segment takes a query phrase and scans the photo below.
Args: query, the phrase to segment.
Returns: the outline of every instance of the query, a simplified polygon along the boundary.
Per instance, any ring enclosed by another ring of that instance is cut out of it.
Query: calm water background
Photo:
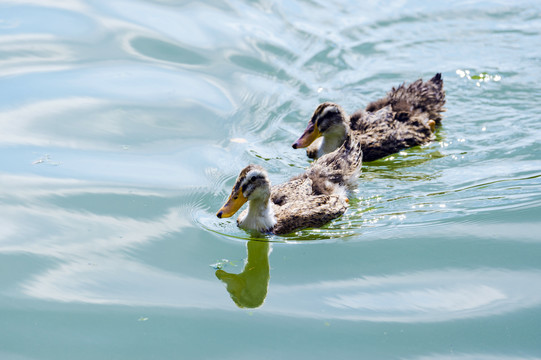
[[[541,359],[541,19],[541,1],[523,1],[208,1],[2,0],[0,8],[0,359],[301,359]],[[435,142],[365,165],[348,213],[325,228],[270,239],[272,244],[253,241],[233,221],[214,218],[241,168],[252,162],[266,167],[274,184],[300,172],[309,164],[303,151],[290,149],[319,102],[332,99],[352,111],[385,94],[393,86],[422,77],[427,79],[437,72],[443,73],[447,95],[447,112]],[[229,289],[218,277],[231,280]]]

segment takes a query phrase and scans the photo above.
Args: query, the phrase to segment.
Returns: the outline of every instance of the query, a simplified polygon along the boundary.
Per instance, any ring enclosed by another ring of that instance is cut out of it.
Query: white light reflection
[[[39,0],[4,0],[2,1],[4,4],[21,5],[31,5],[35,6],[61,9],[70,11],[74,11],[82,13],[88,12],[90,10],[88,6],[81,1],[77,0],[49,0],[45,1]]]
[[[94,194],[133,195],[134,191],[139,196],[166,196],[170,194],[141,190],[127,191],[114,187],[100,186],[85,181],[2,175],[0,179],[3,186],[0,190],[3,205],[0,209],[0,254],[20,253],[37,255],[60,260],[60,265],[46,270],[19,284],[20,294],[9,293],[13,296],[27,296],[38,299],[66,302],[77,302],[99,304],[146,304],[150,306],[176,306],[206,308],[224,306],[215,300],[220,297],[225,304],[229,302],[222,289],[215,281],[199,279],[168,272],[142,264],[128,255],[130,250],[172,233],[178,233],[193,225],[177,206],[154,218],[144,217],[140,219],[98,214],[87,211],[57,207],[51,204],[50,198]]]
[[[392,308],[405,312],[421,312],[434,310],[446,312],[453,311],[461,311],[478,308],[499,300],[503,300],[507,297],[500,291],[483,285],[477,286],[453,287],[438,289],[410,290],[399,292],[360,293],[349,295],[340,295],[327,299],[327,304],[333,307],[345,309],[366,309],[372,311],[387,311]]]
[[[79,260],[97,256],[103,256],[119,251],[124,251],[172,232],[178,232],[193,225],[182,213],[180,209],[172,208],[167,213],[151,218],[138,219],[92,213],[88,211],[68,209],[50,204],[52,198],[60,198],[83,195],[106,195],[152,197],[162,197],[171,195],[165,191],[161,193],[152,190],[136,189],[128,191],[122,188],[78,180],[20,176],[0,175],[2,186],[0,193],[3,205],[0,209],[0,253],[12,253],[17,252],[41,255],[64,260],[69,259]]]
[[[96,304],[113,305],[173,307],[188,307],[206,309],[222,307],[229,300],[224,297],[223,288],[214,281],[194,278],[164,271],[121,258],[108,259],[101,259],[95,263],[90,263],[83,261],[66,264],[37,276],[23,285],[22,290],[25,295],[40,299],[67,302],[75,302]],[[223,303],[217,302],[216,299],[224,299]]]
[[[0,142],[7,144],[42,146],[71,146],[79,148],[101,148],[92,141],[86,141],[82,138],[79,138],[75,141],[67,139],[73,139],[72,133],[68,133],[64,136],[57,134],[56,136],[52,133],[57,131],[57,127],[52,128],[49,132],[47,126],[43,126],[43,122],[53,124],[59,117],[67,115],[72,112],[79,114],[94,113],[111,103],[109,101],[85,97],[71,98],[42,101],[35,102],[24,106],[13,109],[0,112],[0,125],[4,129],[0,134]],[[95,131],[93,126],[88,128],[86,134],[89,131]],[[17,122],[12,120],[17,118]]]
[[[170,118],[185,110],[184,105],[205,109],[219,117],[220,108],[228,108],[231,104],[218,90],[207,83],[207,85],[193,84],[193,88],[199,89],[208,96],[201,94],[198,100],[193,89],[190,95],[186,94],[183,100],[167,98],[150,104],[140,103],[135,104],[138,95],[134,94],[135,98],[116,101],[90,97],[70,97],[38,101],[18,107],[0,111],[0,142],[6,144],[40,146],[49,148],[52,146],[65,148],[107,150],[118,150],[119,144],[129,141],[141,143],[162,143],[170,138],[173,132],[180,133],[193,126],[190,116],[183,116],[174,127],[160,127],[156,114]],[[60,118],[70,122],[70,126],[58,127]],[[153,136],[148,135],[150,126],[153,131]],[[202,123],[200,127],[213,127]],[[77,123],[72,125],[73,119],[77,119]]]
[[[82,211],[72,211],[50,206],[34,204],[36,205],[5,205],[0,208],[0,227],[12,230],[0,233],[0,253],[20,252],[47,256],[60,259],[73,258],[84,259],[99,255],[103,256],[116,251],[125,251],[168,233],[175,232],[192,225],[178,211],[172,210],[168,213],[154,220],[138,220],[131,218],[100,215]]]
[[[299,286],[274,286],[269,291],[265,311],[296,317],[307,317],[319,319],[337,319],[357,321],[418,323],[423,322],[438,322],[497,315],[541,305],[541,290],[531,285],[541,282],[541,271],[513,271],[482,269],[478,270],[467,270],[453,269],[446,271],[431,271],[376,277],[370,277],[340,281],[316,283]]]
[[[466,78],[469,80],[475,80],[476,82],[476,86],[480,87],[482,82],[487,82],[491,81],[498,82],[502,80],[502,76],[498,74],[493,75],[486,72],[482,72],[478,74],[472,76],[470,70],[465,70],[457,69],[456,72],[457,75],[462,78]]]
[[[242,23],[241,18],[232,16],[202,2],[194,2],[183,5],[180,11],[173,11],[169,8],[156,7],[142,2],[124,1],[115,1],[102,4],[103,7],[107,6],[106,13],[115,15],[111,17],[127,19],[128,23],[135,24],[150,31],[158,33],[169,38],[198,48],[215,49],[233,43],[237,46],[243,42],[239,39],[247,32],[242,32],[234,27]],[[198,23],[198,16],[204,12],[206,19],[220,19],[220,21],[208,21],[204,27]],[[245,11],[242,16],[248,16]]]
[[[526,356],[526,355],[519,356],[496,354],[467,353],[463,353],[461,354],[434,354],[430,355],[411,358],[405,358],[403,359],[420,360],[540,360],[541,358],[539,357]]]
[[[58,71],[68,69],[73,66],[67,63],[75,59],[73,52],[66,46],[61,44],[58,38],[52,35],[46,34],[20,34],[0,37],[0,46],[2,49],[2,58],[0,58],[0,76],[17,75],[35,72],[52,71]]]

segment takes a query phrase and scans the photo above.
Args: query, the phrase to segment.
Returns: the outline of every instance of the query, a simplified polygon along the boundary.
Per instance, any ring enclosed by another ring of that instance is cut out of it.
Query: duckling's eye
[[[320,131],[324,131],[325,130],[328,128],[328,124],[329,122],[327,118],[319,118],[317,122],[317,126]]]

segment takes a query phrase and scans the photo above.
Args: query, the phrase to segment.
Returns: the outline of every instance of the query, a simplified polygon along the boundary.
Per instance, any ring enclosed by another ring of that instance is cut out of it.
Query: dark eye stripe
[[[242,186],[242,191],[245,192],[249,184],[253,184],[256,180],[259,180],[265,178],[261,175],[254,175],[249,180],[248,178],[246,183],[245,181],[243,185]]]

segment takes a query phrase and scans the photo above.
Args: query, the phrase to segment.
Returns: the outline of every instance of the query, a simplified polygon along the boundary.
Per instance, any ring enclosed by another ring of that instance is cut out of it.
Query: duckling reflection
[[[270,276],[269,271],[269,261],[268,257],[270,252],[269,243],[265,241],[256,241],[252,240],[247,243],[247,261],[244,268],[241,273],[237,274],[229,273],[221,269],[217,270],[215,274],[218,279],[225,283],[232,299],[240,308],[255,308],[261,306],[266,298],[268,285]]]

